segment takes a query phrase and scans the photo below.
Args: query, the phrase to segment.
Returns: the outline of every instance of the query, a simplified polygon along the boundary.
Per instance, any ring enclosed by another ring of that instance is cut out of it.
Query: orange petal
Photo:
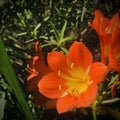
[[[36,71],[41,72],[45,72],[43,73],[50,71],[51,71],[50,67],[49,67],[45,64],[45,60],[41,60],[40,56],[36,62],[35,61],[34,67]]]
[[[64,83],[65,81],[59,77],[58,78],[58,73],[54,72],[51,72],[49,73],[42,77],[42,78],[38,84],[39,91],[44,95],[49,98],[57,98],[61,97],[64,93],[64,92],[66,89],[64,85]]]
[[[96,62],[92,64],[89,75],[90,75],[90,79],[95,83],[97,84],[104,80],[105,74],[106,76],[107,68],[104,64],[103,64],[99,62]]]
[[[95,84],[93,84],[90,86],[89,87],[83,94],[83,101],[85,101],[85,106],[82,107],[86,107],[89,106],[95,101],[98,91],[98,86]]]
[[[76,105],[76,100],[74,96],[73,96],[67,95],[69,96],[65,96],[63,97],[58,99],[57,103],[57,107],[58,113],[62,113],[67,112],[73,109]]]
[[[38,74],[38,75],[31,79],[27,82],[27,88],[30,94],[31,93],[33,95],[34,99],[34,103],[36,106],[44,104],[48,99],[49,98],[47,98],[40,93],[37,85],[43,75],[42,74]]]
[[[103,15],[101,11],[100,10],[96,10],[94,11],[95,17],[93,21],[92,26],[96,31],[99,35],[100,33],[100,25],[102,24],[101,21],[101,17],[103,19],[104,16]]]
[[[35,49],[38,56],[43,56],[42,51],[42,50],[39,46],[39,42],[38,40],[35,44]]]
[[[36,72],[34,72],[28,76],[27,79],[28,81],[33,78],[37,76],[39,74]]]
[[[111,52],[113,51],[109,52],[109,60],[108,67],[110,70],[114,70],[120,72],[120,65],[119,60],[116,59],[113,52]]]
[[[99,35],[100,35],[106,32],[106,29],[109,24],[110,21],[108,21],[110,20],[105,17],[104,16],[100,10],[95,10],[94,15],[95,13],[95,17],[92,23],[89,23],[90,26],[94,29],[95,29],[98,34]]]
[[[74,64],[78,67],[81,67],[86,70],[92,63],[93,59],[92,55],[88,48],[81,42],[77,42],[75,41],[70,48],[68,55],[68,61],[72,62],[70,63],[76,63]]]
[[[63,70],[64,72],[67,66],[66,61],[66,56],[63,54],[59,52],[51,52],[49,53],[47,59],[48,57],[48,63],[51,69],[54,71]]]
[[[111,43],[112,49],[114,52],[116,54],[120,52],[120,27],[115,27],[113,32],[112,33]],[[119,22],[119,24],[120,24],[120,23]]]
[[[120,14],[118,13],[116,13],[112,18],[110,22],[111,22],[110,27],[110,29],[109,27],[111,34],[113,32],[116,27],[120,27]]]
[[[100,42],[101,54],[101,58],[102,64],[103,62],[106,66],[108,62],[108,54],[111,49],[111,34],[103,34],[101,35],[100,36]]]
[[[96,97],[98,90],[97,92],[98,88],[97,90],[97,85],[95,84],[93,84],[90,86],[89,87],[84,93],[80,94],[77,98],[78,100],[77,101],[77,105],[76,103],[77,107],[87,107],[91,105],[89,104],[92,104]]]
[[[49,67],[47,65],[45,61],[44,56],[42,50],[39,46],[39,42],[38,41],[35,43],[35,47],[37,56],[34,56],[33,60],[33,64],[36,71],[45,72],[51,71]]]

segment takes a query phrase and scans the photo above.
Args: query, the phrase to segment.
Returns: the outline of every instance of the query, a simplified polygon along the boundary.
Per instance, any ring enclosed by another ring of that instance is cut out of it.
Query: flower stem
[[[96,113],[96,111],[94,110],[92,110],[93,120],[97,120]]]
[[[92,106],[92,112],[93,120],[97,120],[96,110],[95,109],[97,102],[98,101],[95,101]]]

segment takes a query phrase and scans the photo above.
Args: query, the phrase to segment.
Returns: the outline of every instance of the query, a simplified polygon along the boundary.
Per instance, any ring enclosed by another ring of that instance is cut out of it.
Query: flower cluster
[[[113,18],[109,20],[108,18],[104,17],[104,16],[100,10],[96,10],[95,13],[95,17],[92,23],[89,22],[89,25],[93,28],[94,28],[97,33],[99,37],[101,50],[101,59],[102,63],[103,63],[109,67],[109,70],[114,70],[120,72],[120,14],[118,13],[117,13],[112,17]]]
[[[81,42],[74,41],[70,48],[68,52],[68,54],[64,55],[63,53],[56,51],[48,53],[47,58],[47,64],[46,66],[44,58],[42,54],[42,50],[39,48],[39,44],[38,41],[35,45],[36,50],[37,54],[29,63],[29,68],[30,74],[27,79],[29,84],[28,85],[29,91],[31,91],[34,93],[35,101],[37,105],[41,104],[41,100],[49,98],[51,99],[55,99],[56,106],[59,113],[67,112],[68,111],[74,108],[79,107],[87,107],[91,105],[95,100],[98,92],[98,84],[102,81],[103,81],[106,75],[109,70],[114,70],[120,72],[120,18],[119,13],[116,13],[111,20],[110,20],[103,15],[100,10],[96,10],[95,13],[95,17],[92,23],[88,22],[90,26],[95,29],[99,37],[100,42],[101,54],[101,61],[99,62],[94,62],[92,54],[86,46]],[[43,95],[47,97],[48,98],[44,98]]]

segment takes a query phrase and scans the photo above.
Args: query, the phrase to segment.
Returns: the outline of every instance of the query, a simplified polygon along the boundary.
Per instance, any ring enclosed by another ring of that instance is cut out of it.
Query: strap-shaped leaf
[[[12,91],[15,93],[13,93],[15,96],[17,100],[18,106],[19,108],[20,106],[21,113],[23,113],[25,120],[33,120],[33,117],[28,105],[27,100],[26,102],[25,96],[23,92],[17,79],[16,75],[12,66],[10,62],[10,60],[6,51],[5,48],[4,44],[0,36],[0,73],[3,74],[8,83],[12,89]]]

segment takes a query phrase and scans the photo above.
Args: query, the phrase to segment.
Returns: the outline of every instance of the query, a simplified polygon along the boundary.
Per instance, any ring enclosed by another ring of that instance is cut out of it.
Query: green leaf
[[[37,24],[37,25],[34,30],[35,31],[36,31],[41,27],[41,23]]]
[[[67,41],[72,40],[72,36],[69,36],[65,38],[60,41],[62,43]]]
[[[117,73],[116,76],[112,77],[110,83],[108,85],[109,88],[118,78],[119,76]]]
[[[44,18],[44,22],[45,22],[51,17],[48,16]]]
[[[61,50],[66,54],[68,53],[68,50],[66,48],[62,47],[61,46]]]
[[[13,68],[10,62],[10,60],[6,51],[5,48],[4,44],[0,36],[0,71],[3,76],[4,76],[12,90],[13,90],[13,94],[14,94],[17,100],[18,107],[21,111],[21,113],[23,113],[25,120],[33,120],[33,117],[28,105],[28,104],[25,98],[25,95],[22,90],[19,83]]]
[[[0,120],[2,120],[4,115],[5,102],[5,93],[3,91],[1,95],[0,93]]]
[[[58,31],[52,22],[50,22],[52,28],[53,28],[56,40],[59,41],[60,39],[60,35]]]
[[[6,89],[10,92],[12,92],[12,91],[11,87],[5,82],[6,81],[0,80],[0,86],[5,89]]]
[[[61,31],[60,36],[60,41],[63,39],[65,30],[66,30],[67,22],[66,20]]]
[[[51,40],[50,42],[49,40],[49,43],[41,45],[39,46],[42,48],[47,46],[56,45],[57,45],[57,42],[55,40]]]
[[[27,34],[27,32],[23,32],[15,35],[17,36],[15,37],[22,36],[23,36]]]

